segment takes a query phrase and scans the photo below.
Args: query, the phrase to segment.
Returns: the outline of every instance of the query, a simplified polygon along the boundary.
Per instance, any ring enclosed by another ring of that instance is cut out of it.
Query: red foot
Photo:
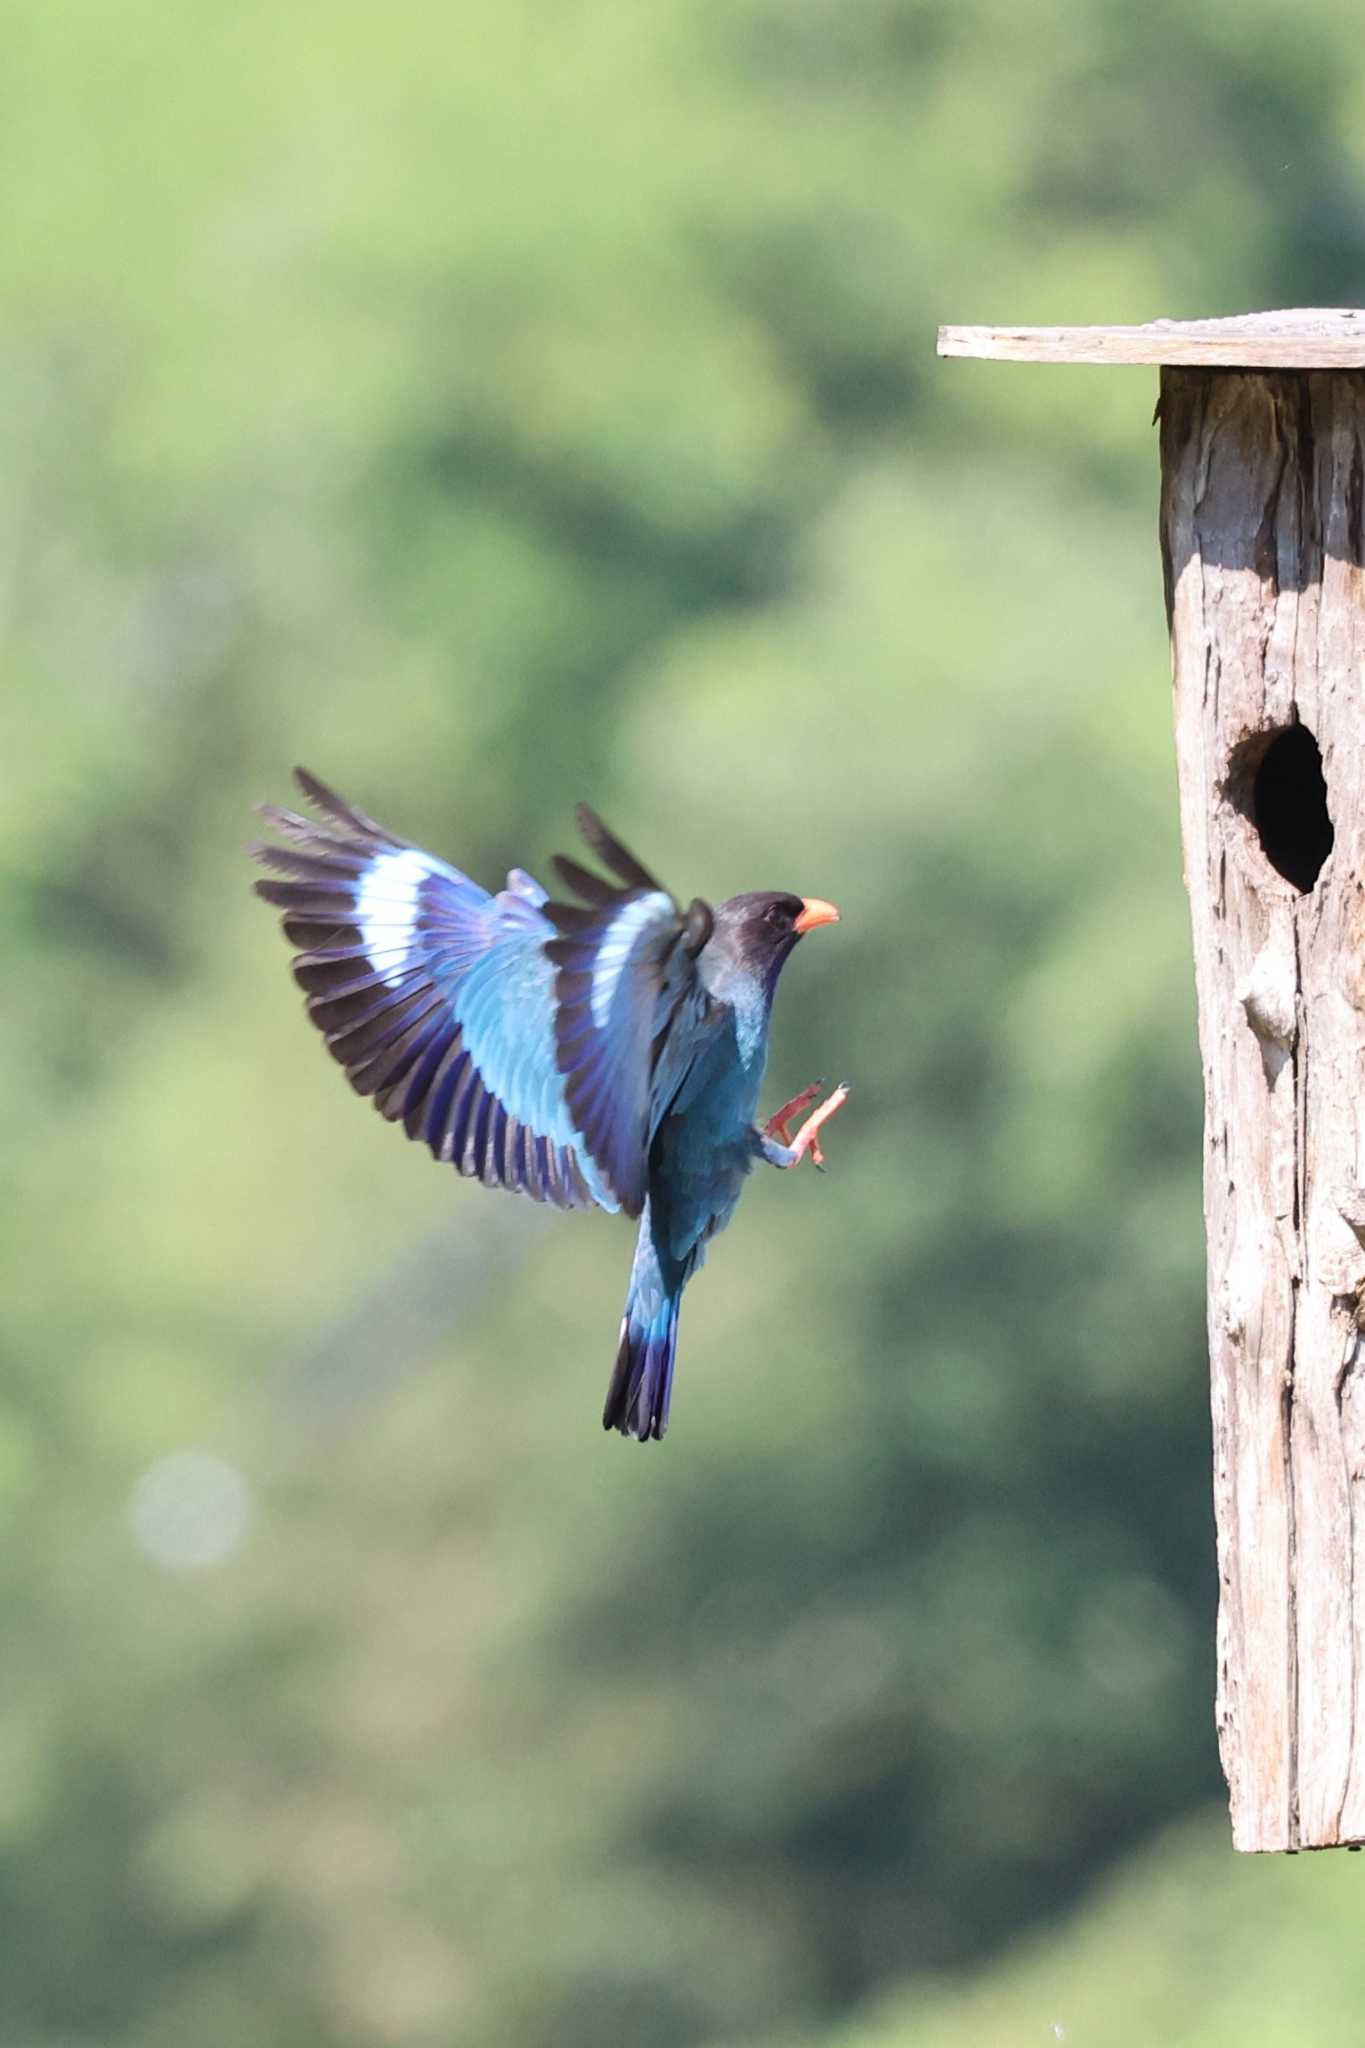
[[[823,1170],[824,1156],[817,1135],[822,1125],[840,1109],[848,1096],[849,1090],[847,1084],[840,1084],[819,1108],[806,1119],[791,1145],[796,1155],[795,1165],[808,1149],[814,1165]]]
[[[788,1125],[793,1118],[808,1107],[816,1098],[822,1083],[817,1081],[786,1103],[769,1119],[764,1127],[765,1134],[778,1140],[785,1145],[790,1143]]]

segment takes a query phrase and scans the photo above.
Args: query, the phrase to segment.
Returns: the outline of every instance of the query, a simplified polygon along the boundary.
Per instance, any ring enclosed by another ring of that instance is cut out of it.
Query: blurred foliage
[[[1347,4],[959,0],[471,0],[463,8],[65,3],[0,11],[0,369],[0,691],[3,1040],[0,1666],[0,2038],[21,2048],[386,2048],[565,2048],[802,2038],[984,1960],[989,1976],[870,2025],[868,2043],[1030,2041],[1077,2012],[1074,2041],[1256,2042],[1248,1985],[1348,1936],[1352,1862],[1235,1869],[1217,1822],[1055,1931],[1098,1874],[1215,1790],[1197,1065],[1173,796],[1147,378],[934,363],[937,319],[1131,319],[1360,298],[1365,279],[1365,60]],[[846,919],[792,965],[778,1010],[773,1100],[822,1071],[855,1082],[826,1179],[761,1177],[687,1304],[673,1431],[645,1455],[597,1431],[630,1238],[605,1218],[551,1218],[445,1177],[349,1098],[309,1033],[241,854],[253,798],[282,798],[293,758],[481,877],[546,860],[585,795],[684,893],[788,885],[834,897]],[[250,1489],[251,1526],[214,1568],[166,1570],[165,1499],[217,1469]],[[1342,2038],[1341,2000],[1295,2010],[1297,2040]],[[1115,1976],[1190,1989],[1106,2011]],[[1031,1925],[1047,1927],[1020,1963],[989,1960]]]
[[[968,1988],[925,1986],[916,1998],[898,2000],[886,2019],[822,2035],[823,2048],[1010,2048],[1018,2042],[1104,2043],[1106,2048],[1146,2048],[1155,2041],[1177,2048],[1236,2042],[1240,2048],[1277,2048],[1289,2041],[1329,2042],[1349,2037],[1365,1991],[1365,1954],[1359,1940],[1360,1868],[1344,1855],[1299,1859],[1230,1860],[1221,1812],[1168,1831],[1121,1881],[1102,1884],[1065,1944],[1035,1937]]]

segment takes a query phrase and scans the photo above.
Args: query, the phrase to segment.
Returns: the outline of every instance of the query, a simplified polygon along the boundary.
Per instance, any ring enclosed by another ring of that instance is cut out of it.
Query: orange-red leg
[[[823,1124],[839,1110],[847,1099],[849,1091],[847,1084],[840,1084],[819,1108],[808,1117],[792,1142],[793,1166],[808,1150],[817,1169],[824,1169],[824,1155],[818,1140],[818,1133]]]
[[[818,1081],[802,1091],[782,1106],[764,1125],[765,1134],[778,1139],[785,1145],[791,1143],[788,1127],[794,1117],[808,1108],[818,1095],[822,1082]]]

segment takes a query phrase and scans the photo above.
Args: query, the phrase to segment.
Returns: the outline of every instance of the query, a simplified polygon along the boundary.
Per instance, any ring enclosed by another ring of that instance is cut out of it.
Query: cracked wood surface
[[[1035,327],[945,326],[938,330],[937,352],[940,356],[1054,363],[1213,366],[1310,369],[1365,367],[1365,311],[1344,308],[1284,310],[1197,321],[1159,320],[1142,325]]]
[[[1361,1333],[1365,1262],[1365,591],[1362,575],[1365,374],[1322,372],[1286,374],[1167,368],[1162,372],[1162,542],[1171,630],[1182,831],[1192,917],[1206,1106],[1205,1199],[1219,1581],[1217,1726],[1239,1848],[1286,1849],[1365,1840],[1365,1345]],[[1298,721],[1309,727],[1321,746],[1335,845],[1313,889],[1304,895],[1265,858],[1252,815],[1254,771],[1267,734]]]

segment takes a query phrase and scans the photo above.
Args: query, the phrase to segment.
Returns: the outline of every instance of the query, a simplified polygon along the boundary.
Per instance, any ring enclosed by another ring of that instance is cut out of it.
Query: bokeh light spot
[[[199,1451],[182,1451],[157,1460],[143,1472],[131,1492],[129,1513],[136,1545],[150,1561],[167,1571],[191,1572],[223,1565],[239,1550],[247,1534],[253,1513],[252,1493],[240,1470],[222,1459]]]

